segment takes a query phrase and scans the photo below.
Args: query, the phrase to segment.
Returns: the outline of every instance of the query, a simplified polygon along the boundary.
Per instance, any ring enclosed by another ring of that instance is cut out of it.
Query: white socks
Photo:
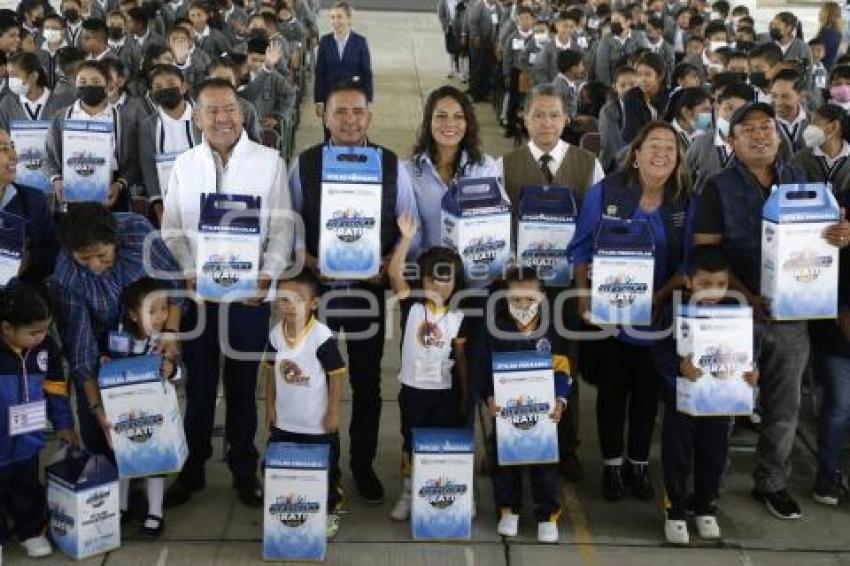
[[[145,479],[148,504],[148,514],[162,518],[163,516],[163,505],[165,478],[161,477],[150,477]],[[119,493],[120,509],[125,512],[128,510],[129,502],[129,494],[130,478],[123,478],[119,480]],[[153,528],[157,525],[149,525]]]

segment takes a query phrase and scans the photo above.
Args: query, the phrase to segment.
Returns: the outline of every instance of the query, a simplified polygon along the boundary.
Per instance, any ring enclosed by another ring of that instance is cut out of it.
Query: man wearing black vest
[[[515,217],[519,211],[521,190],[523,186],[542,185],[565,186],[573,190],[578,211],[582,197],[589,187],[603,179],[604,173],[600,163],[593,154],[562,140],[561,136],[567,124],[568,117],[561,94],[552,84],[544,83],[535,87],[526,105],[525,124],[530,137],[529,142],[501,158],[497,163],[505,190]],[[566,413],[559,423],[560,471],[568,481],[580,481],[584,475],[576,453],[579,442],[578,379],[573,385]],[[564,312],[558,314],[563,317],[566,328],[574,329],[579,326],[574,301],[569,300],[564,303]],[[555,299],[559,290],[551,287],[548,294],[551,308],[555,307]],[[577,357],[575,342],[571,341],[571,362],[575,364]]]
[[[380,386],[380,362],[383,355],[386,281],[385,267],[400,235],[395,219],[403,213],[418,215],[412,183],[405,169],[399,166],[396,153],[368,142],[367,133],[372,117],[365,86],[361,81],[351,80],[334,85],[328,93],[325,111],[325,125],[330,133],[330,145],[357,147],[369,146],[379,148],[382,153],[382,203],[380,232],[382,263],[380,274],[373,279],[357,281],[326,280],[326,295],[318,312],[327,312],[324,322],[335,332],[345,329],[347,342],[353,342],[348,350],[349,369],[353,398],[350,428],[350,465],[358,491],[367,504],[381,504],[384,496],[383,486],[371,468],[376,452],[381,407]],[[324,145],[320,144],[305,150],[292,164],[289,181],[294,210],[302,216],[305,234],[296,238],[295,253],[303,253],[306,266],[316,268],[319,244],[321,203],[322,152]]]

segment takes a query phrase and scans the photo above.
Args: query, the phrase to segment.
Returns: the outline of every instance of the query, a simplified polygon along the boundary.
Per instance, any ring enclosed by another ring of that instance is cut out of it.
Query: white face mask
[[[522,326],[527,326],[537,315],[539,311],[539,303],[537,302],[533,303],[527,307],[523,308],[516,306],[510,300],[508,303],[509,312],[514,319]]]
[[[545,43],[549,41],[549,35],[546,33],[536,33],[538,34],[534,34],[535,39],[538,44],[542,44]]]
[[[57,43],[61,41],[62,37],[62,31],[53,29],[45,29],[43,32],[43,36],[48,43]]]
[[[821,146],[826,140],[826,135],[822,128],[813,124],[811,124],[806,127],[802,133],[803,140],[806,146],[813,149]]]
[[[716,126],[717,130],[724,138],[728,137],[730,125],[730,122],[721,116],[717,116],[716,121]]]
[[[709,50],[712,52],[716,52],[720,49],[724,48],[728,46],[727,42],[723,41],[711,41],[709,44]]]
[[[23,95],[27,93],[29,87],[26,82],[22,79],[18,77],[10,77],[8,82],[9,90],[16,95]]]

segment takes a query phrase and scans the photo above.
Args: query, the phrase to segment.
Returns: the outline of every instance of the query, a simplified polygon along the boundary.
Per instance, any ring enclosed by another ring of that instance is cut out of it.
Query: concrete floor
[[[364,566],[423,565],[542,566],[560,564],[609,565],[768,565],[773,566],[850,564],[850,538],[847,505],[835,510],[824,509],[809,499],[814,461],[804,442],[797,443],[792,491],[804,505],[805,519],[793,523],[775,520],[749,497],[753,436],[747,433],[736,435],[719,517],[724,536],[723,543],[705,545],[696,541],[689,550],[667,548],[663,542],[661,501],[651,504],[629,499],[613,505],[600,496],[598,455],[592,387],[584,387],[581,401],[583,441],[580,452],[588,474],[583,484],[563,486],[565,512],[561,524],[561,543],[555,547],[536,544],[533,517],[523,515],[518,538],[507,543],[496,534],[490,480],[482,474],[476,484],[478,515],[472,540],[467,543],[447,544],[412,542],[408,525],[391,522],[387,516],[400,487],[400,438],[397,396],[398,343],[388,343],[383,363],[383,414],[377,468],[387,488],[387,502],[379,508],[368,508],[358,501],[347,468],[347,434],[343,434],[343,481],[347,494],[340,533],[329,549],[327,564]],[[215,442],[217,453],[208,465],[208,488],[185,507],[167,511],[167,528],[163,540],[152,542],[137,539],[134,528],[125,529],[122,549],[82,562],[94,565],[228,565],[261,563],[261,511],[244,508],[235,498],[227,469],[221,458],[221,439]],[[374,13],[360,13],[356,26],[369,37],[376,74],[376,97],[372,139],[408,156],[418,126],[423,99],[431,89],[444,83],[447,64],[440,48],[441,35],[434,15]],[[499,156],[511,148],[500,136],[491,107],[478,105],[486,151]],[[297,142],[301,149],[321,140],[321,127],[306,106]],[[26,559],[15,545],[6,550],[6,564],[37,564]],[[351,394],[345,392],[343,430],[347,429]],[[57,554],[39,563],[54,565],[72,563]],[[655,446],[653,469],[658,494],[660,474]],[[221,407],[218,422],[224,422]]]

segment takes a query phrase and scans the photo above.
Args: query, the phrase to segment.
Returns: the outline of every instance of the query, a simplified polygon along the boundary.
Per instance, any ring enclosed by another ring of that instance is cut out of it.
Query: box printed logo
[[[648,289],[648,285],[643,282],[638,282],[630,275],[626,273],[609,276],[599,287],[599,293],[607,297],[608,302],[613,306],[617,308],[623,308],[631,306],[638,298],[647,293]]]
[[[472,239],[469,244],[463,249],[463,255],[475,264],[489,264],[495,261],[499,252],[505,248],[507,244],[505,240],[496,238],[492,236],[484,236]]]
[[[114,426],[116,434],[123,435],[127,437],[130,441],[141,444],[147,441],[154,436],[156,429],[162,426],[164,422],[164,417],[160,414],[148,414],[141,410],[133,410],[129,412],[121,414]]]
[[[746,352],[734,350],[731,346],[723,344],[708,347],[704,355],[699,358],[697,365],[714,378],[720,380],[724,380],[735,376],[739,374],[742,368],[748,361],[749,357]]]
[[[828,255],[818,255],[813,249],[806,249],[792,253],[788,259],[782,265],[782,270],[792,276],[797,282],[804,283],[810,283],[816,281],[819,277],[822,271],[832,266],[833,262],[833,258]]]
[[[30,147],[18,153],[18,161],[27,169],[33,171],[37,171],[41,169],[44,161],[44,152],[32,147]]]
[[[507,406],[502,408],[500,413],[500,417],[506,420],[514,427],[523,431],[532,429],[537,425],[542,415],[547,415],[550,411],[549,403],[545,402],[537,402],[534,397],[522,395],[508,401]]]
[[[464,495],[468,490],[467,485],[447,478],[437,478],[439,479],[426,480],[425,484],[418,490],[418,496],[426,500],[431,507],[441,510],[451,507],[455,502],[458,497]]]
[[[88,151],[74,152],[66,161],[67,165],[73,169],[75,173],[82,177],[88,177],[92,175],[101,167],[106,163],[106,159]]]
[[[60,536],[65,536],[75,528],[75,521],[73,517],[66,512],[62,507],[56,505],[51,507],[49,513],[51,524],[51,530],[52,534]]]
[[[320,502],[310,501],[304,496],[296,494],[292,494],[282,497],[277,497],[276,502],[269,506],[269,514],[278,519],[285,527],[296,528],[303,526],[308,521],[311,514],[317,514],[321,508]]]
[[[213,254],[209,258],[202,266],[202,272],[205,277],[209,277],[217,284],[225,288],[230,287],[241,281],[243,274],[250,271],[252,267],[252,263],[241,259],[238,255],[231,255]]]
[[[361,239],[365,231],[373,229],[376,223],[375,218],[364,215],[359,211],[353,208],[348,208],[343,210],[334,212],[333,217],[326,222],[326,229],[334,233],[339,240],[346,243],[352,243]]]

